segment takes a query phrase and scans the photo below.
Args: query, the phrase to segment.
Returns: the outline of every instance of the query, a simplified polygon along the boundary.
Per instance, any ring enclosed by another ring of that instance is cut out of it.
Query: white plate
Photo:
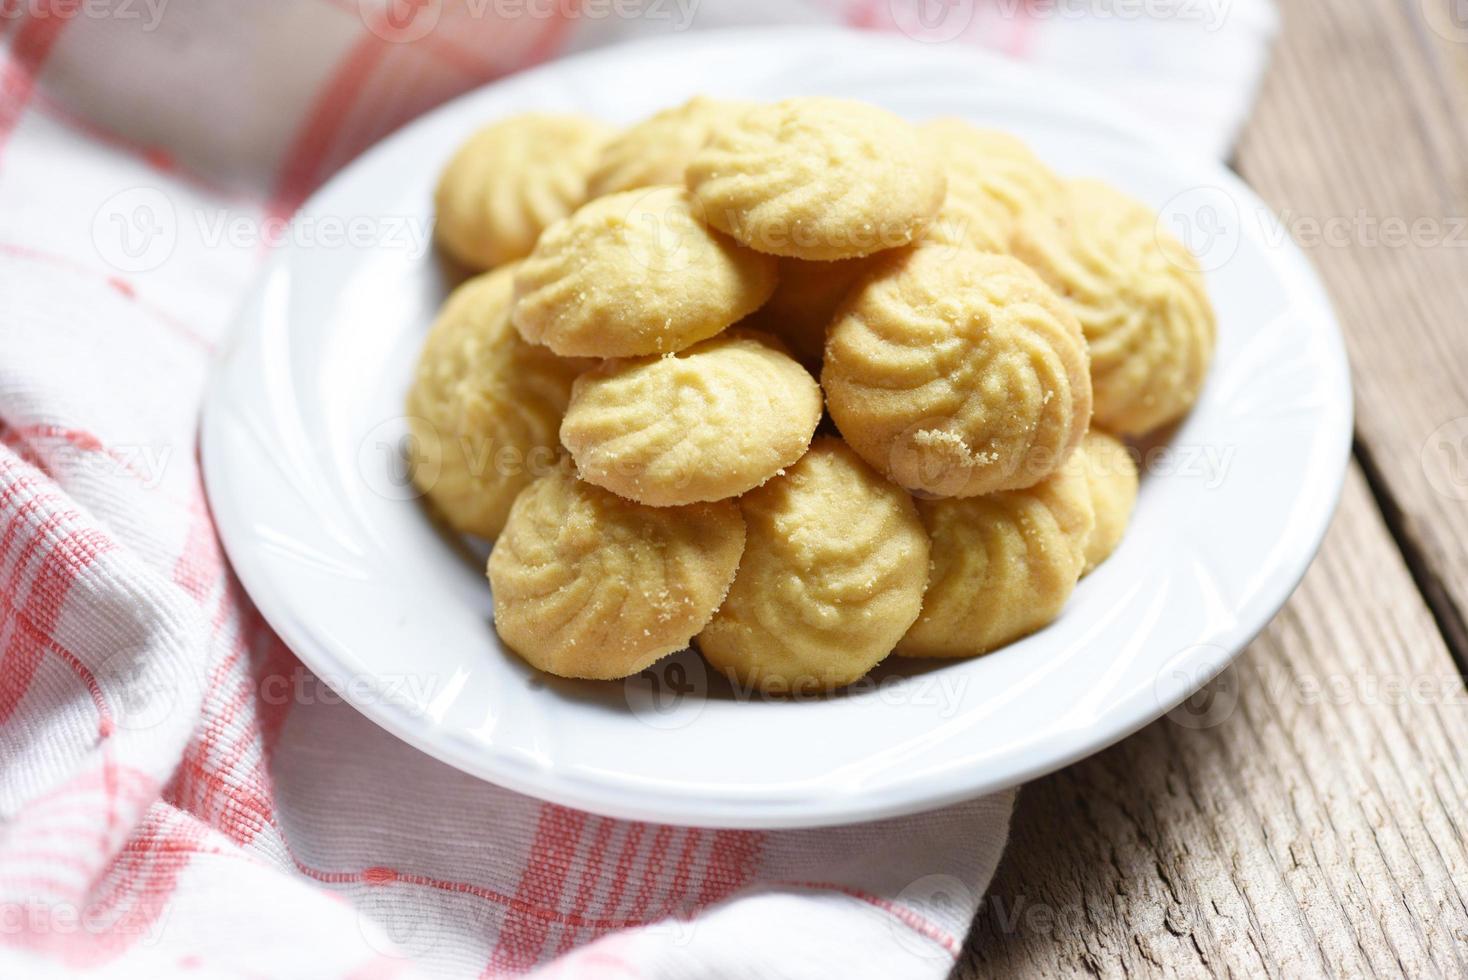
[[[1155,136],[1084,94],[966,49],[839,32],[783,30],[694,35],[595,52],[511,78],[461,98],[407,127],[357,160],[314,196],[248,302],[205,409],[203,452],[211,503],[232,563],[268,621],[304,662],[368,716],[424,751],[479,777],[546,799],[618,817],[708,826],[787,827],[868,820],[931,808],[1020,783],[1097,751],[1168,711],[1226,665],[1281,607],[1310,563],[1338,498],[1351,442],[1351,394],[1342,342],[1318,279],[1255,196],[1219,165],[1175,158]],[[697,93],[764,98],[816,92],[869,100],[916,120],[952,113],[1020,134],[1062,173],[1101,176],[1156,206],[1202,250],[1221,324],[1217,359],[1204,397],[1146,476],[1134,522],[1119,553],[1080,586],[1060,620],[1037,635],[978,661],[879,669],[876,681],[829,700],[777,704],[737,699],[688,652],[623,685],[542,679],[498,643],[480,553],[439,535],[403,482],[398,447],[404,435],[401,406],[421,339],[446,290],[434,254],[417,246],[431,219],[431,186],[442,161],[477,124],[526,109],[576,110],[627,122]],[[330,228],[358,229],[346,244],[329,238]]]

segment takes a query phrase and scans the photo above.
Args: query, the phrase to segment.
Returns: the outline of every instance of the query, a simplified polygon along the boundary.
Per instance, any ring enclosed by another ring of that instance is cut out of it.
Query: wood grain
[[[1342,506],[1322,555],[1285,611],[1211,689],[1214,699],[1179,711],[1096,757],[1024,788],[1015,818],[1011,843],[968,944],[956,977],[1149,976],[1468,976],[1468,809],[1463,802],[1468,791],[1468,694],[1358,471],[1353,470]]]
[[[1468,400],[1468,19],[1451,39],[1442,34],[1451,0],[1353,0],[1349,3],[1284,2],[1284,33],[1258,109],[1238,152],[1241,173],[1295,230],[1326,282],[1347,335],[1357,385],[1359,457],[1410,565],[1462,669],[1468,664]],[[1393,243],[1383,231],[1387,222],[1423,232],[1415,240]],[[1338,244],[1324,243],[1313,230],[1328,221],[1349,233]]]
[[[1260,104],[1237,155],[1237,167],[1299,238],[1326,280],[1348,336],[1357,384],[1357,461],[1323,553],[1284,612],[1214,685],[1207,711],[1174,713],[1105,753],[1031,785],[1021,794],[1011,844],[954,976],[1468,976],[1468,697],[1460,674],[1468,659],[1468,440],[1468,412],[1468,225],[1457,231],[1468,210],[1468,32],[1441,31],[1450,0],[1281,0],[1285,27]],[[1392,244],[1381,237],[1388,218],[1429,232],[1418,240]],[[1347,232],[1333,244],[1314,240],[1327,223]]]

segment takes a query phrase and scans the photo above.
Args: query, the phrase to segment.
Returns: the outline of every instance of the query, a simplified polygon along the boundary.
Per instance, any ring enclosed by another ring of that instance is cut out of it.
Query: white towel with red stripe
[[[233,309],[292,210],[342,163],[402,122],[451,95],[564,51],[632,35],[764,22],[836,23],[1006,51],[1119,95],[1201,151],[1222,155],[1239,131],[1261,72],[1275,20],[1267,0],[306,0],[249,4],[233,0],[0,0],[0,975],[340,977],[545,975],[625,978],[942,977],[950,973],[1004,847],[1012,793],[884,824],[792,832],[712,831],[614,821],[533,800],[469,778],[392,739],[305,671],[263,623],[223,560],[201,486],[195,448],[197,409]],[[209,219],[169,230],[148,205],[158,197]]]

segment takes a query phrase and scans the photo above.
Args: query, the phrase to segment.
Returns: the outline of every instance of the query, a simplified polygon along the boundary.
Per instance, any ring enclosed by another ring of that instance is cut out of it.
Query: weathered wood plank
[[[1468,669],[1468,353],[1468,23],[1459,0],[1356,0],[1350,3],[1285,2],[1285,30],[1262,100],[1237,156],[1240,170],[1297,234],[1327,282],[1345,329],[1355,371],[1361,459],[1460,666]],[[1335,243],[1319,231],[1328,227],[1344,233]],[[1388,221],[1405,234],[1400,242],[1388,230]]]
[[[1024,789],[1010,845],[956,977],[1272,975],[1294,977],[1363,975],[1468,976],[1468,805],[1468,694],[1358,472],[1353,470],[1340,514],[1320,558],[1287,608],[1234,666],[1211,686],[1215,700],[1204,710],[1180,710],[1103,754]]]

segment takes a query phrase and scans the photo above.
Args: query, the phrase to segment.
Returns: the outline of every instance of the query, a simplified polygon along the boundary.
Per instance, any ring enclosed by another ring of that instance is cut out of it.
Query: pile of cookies
[[[1135,458],[1119,437],[1144,435],[1183,417],[1200,394],[1214,347],[1215,319],[1194,259],[1145,206],[1095,181],[1061,179],[1017,139],[951,119],[915,126],[875,106],[823,97],[759,104],[697,99],[617,133],[580,116],[523,115],[487,127],[462,146],[443,171],[436,194],[438,244],[458,263],[480,272],[451,295],[427,338],[409,403],[420,489],[454,530],[496,540],[488,566],[499,636],[534,667],[569,678],[629,677],[692,643],[740,688],[774,694],[821,692],[857,681],[887,656],[972,658],[1023,637],[1056,619],[1076,584],[1121,542],[1139,489]]]

